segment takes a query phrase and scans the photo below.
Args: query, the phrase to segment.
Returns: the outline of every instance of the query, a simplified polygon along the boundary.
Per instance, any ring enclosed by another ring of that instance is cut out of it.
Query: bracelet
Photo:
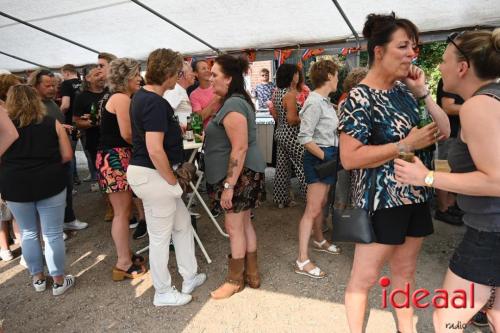
[[[423,96],[417,97],[417,100],[423,100],[427,98],[430,94],[430,90],[427,88],[426,87],[426,92]]]

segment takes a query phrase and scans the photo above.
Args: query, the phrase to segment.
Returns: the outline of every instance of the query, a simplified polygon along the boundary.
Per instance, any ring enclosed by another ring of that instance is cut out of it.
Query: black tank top
[[[4,200],[19,202],[33,202],[48,198],[61,192],[66,186],[67,174],[62,163],[59,147],[59,142],[55,126],[56,119],[48,116],[45,116],[40,124],[33,124],[17,129],[19,137],[9,148],[2,157],[0,168],[0,190]]]
[[[464,219],[465,224],[475,229],[490,232],[500,232],[500,197],[471,196],[462,194],[457,194],[457,202],[460,208],[465,212]],[[459,132],[457,138],[450,148],[448,159],[452,172],[457,173],[464,173],[476,171],[477,169],[470,154],[467,144],[462,141]],[[500,83],[496,82],[483,87],[477,91],[474,95],[487,95],[500,101]]]
[[[107,149],[125,147],[131,147],[131,145],[124,140],[121,136],[116,114],[111,113],[107,111],[106,106],[112,94],[107,99],[102,102],[101,107],[100,114],[101,118],[100,129],[100,141],[98,149]]]

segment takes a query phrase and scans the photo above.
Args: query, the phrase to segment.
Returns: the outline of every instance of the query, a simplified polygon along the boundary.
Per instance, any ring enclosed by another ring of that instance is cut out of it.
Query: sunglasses
[[[465,31],[461,31],[463,32],[454,32],[450,34],[447,38],[447,43],[449,44],[451,43],[460,53],[465,59],[467,63],[468,67],[470,67],[470,62],[469,58],[461,48],[456,44],[454,40],[463,35]]]

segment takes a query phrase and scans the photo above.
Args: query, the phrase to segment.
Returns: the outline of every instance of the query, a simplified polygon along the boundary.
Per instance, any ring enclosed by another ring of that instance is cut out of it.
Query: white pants
[[[174,186],[167,183],[165,179],[161,177],[157,170],[139,166],[129,165],[127,172],[127,180],[135,194],[143,201],[150,244],[149,251],[150,255],[149,259],[154,287],[158,293],[164,293],[171,290],[171,277],[168,270],[169,252],[169,247],[171,236],[174,243],[178,269],[184,280],[189,280],[197,274],[197,264],[195,255],[193,229],[189,212],[181,198],[182,190],[178,183]]]

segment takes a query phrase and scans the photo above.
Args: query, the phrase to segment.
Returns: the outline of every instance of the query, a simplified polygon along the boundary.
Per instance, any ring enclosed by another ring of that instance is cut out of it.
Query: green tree
[[[444,42],[430,42],[432,43],[425,44],[420,47],[420,52],[418,57],[417,64],[425,73],[427,82],[428,82],[432,95],[435,96],[438,82],[441,77],[438,67],[442,60],[442,56],[447,44]]]

